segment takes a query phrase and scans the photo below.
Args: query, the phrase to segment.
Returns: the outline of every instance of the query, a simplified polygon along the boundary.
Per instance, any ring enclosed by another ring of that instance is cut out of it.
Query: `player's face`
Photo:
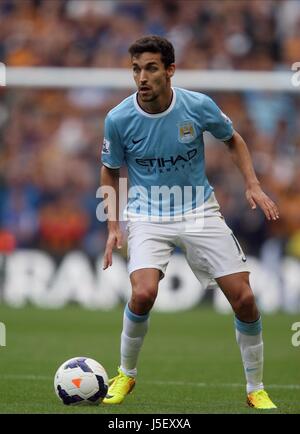
[[[170,78],[173,76],[175,68],[173,64],[166,68],[161,59],[160,53],[145,52],[136,57],[132,57],[132,66],[134,79],[138,90],[140,100],[143,102],[148,102],[155,101],[169,89],[170,85]]]

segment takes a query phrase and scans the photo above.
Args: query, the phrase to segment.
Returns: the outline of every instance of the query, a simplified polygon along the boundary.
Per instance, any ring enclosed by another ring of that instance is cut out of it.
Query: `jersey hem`
[[[103,163],[102,161],[102,165],[110,169],[118,169],[122,167],[120,166],[111,166],[111,165],[107,163]]]

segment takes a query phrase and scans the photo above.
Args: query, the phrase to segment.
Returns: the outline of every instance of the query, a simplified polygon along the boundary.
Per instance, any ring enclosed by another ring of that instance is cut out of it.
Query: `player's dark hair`
[[[161,55],[161,59],[165,67],[166,68],[175,62],[175,58],[174,49],[173,45],[166,39],[162,37],[154,35],[150,35],[141,38],[137,40],[130,46],[128,50],[132,57],[137,57],[141,54],[145,52],[160,53]]]

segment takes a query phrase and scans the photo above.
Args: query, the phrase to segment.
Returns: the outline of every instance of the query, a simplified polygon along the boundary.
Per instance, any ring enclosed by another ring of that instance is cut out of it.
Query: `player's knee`
[[[143,287],[138,286],[134,288],[132,293],[131,302],[130,304],[134,312],[138,314],[143,314],[149,312],[149,311],[152,307],[155,301],[157,294],[157,289],[155,286],[149,285],[143,285]]]
[[[250,288],[247,288],[245,291],[241,292],[241,293],[235,302],[235,306],[233,306],[236,314],[241,318],[251,316],[256,311],[256,307],[255,298]]]

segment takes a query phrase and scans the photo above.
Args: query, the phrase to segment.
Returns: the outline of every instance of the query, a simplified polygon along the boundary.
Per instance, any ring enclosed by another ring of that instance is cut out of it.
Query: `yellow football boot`
[[[101,401],[105,404],[121,404],[127,395],[131,392],[135,385],[135,378],[128,376],[122,372],[119,367],[117,376],[109,380],[109,388],[106,397]]]
[[[272,409],[277,408],[275,404],[272,402],[267,393],[265,390],[260,390],[249,393],[247,396],[247,404],[251,407],[264,410],[267,409]]]

